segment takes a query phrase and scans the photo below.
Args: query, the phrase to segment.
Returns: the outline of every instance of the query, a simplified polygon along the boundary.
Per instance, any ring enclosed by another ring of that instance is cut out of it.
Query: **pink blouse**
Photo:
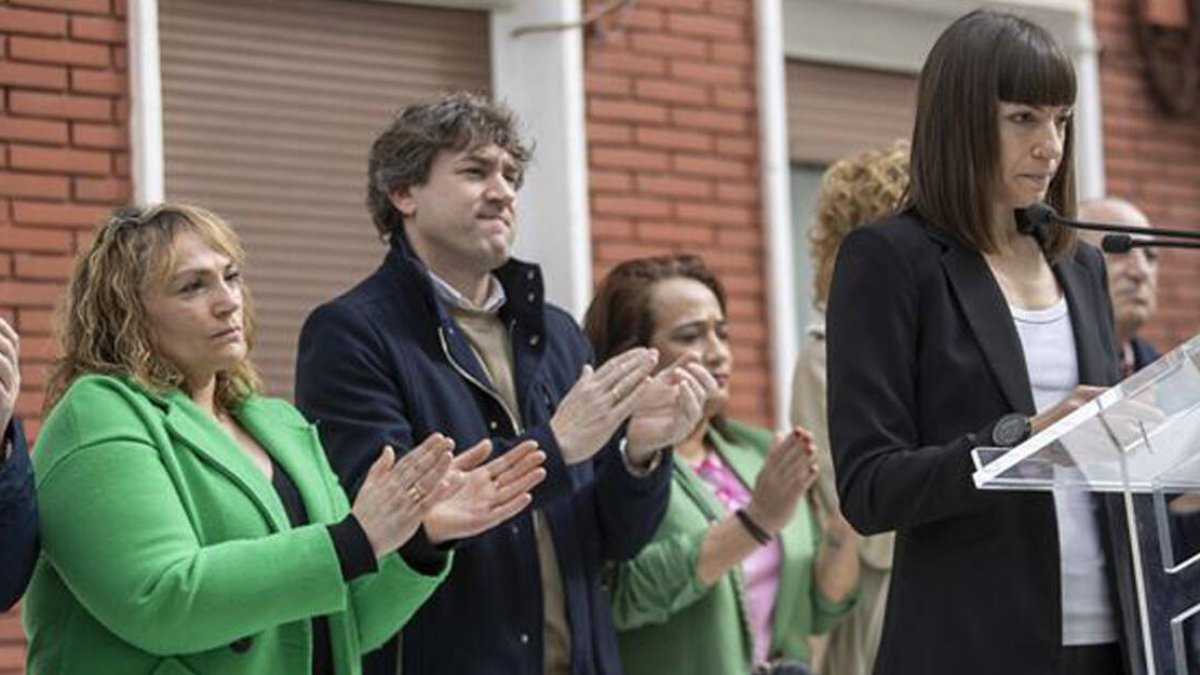
[[[755,665],[767,660],[771,642],[773,609],[779,582],[779,571],[782,559],[782,552],[779,541],[776,537],[768,544],[760,547],[742,562],[742,568],[745,578],[747,611],[753,642],[753,658]],[[717,498],[729,512],[749,505],[751,492],[715,451],[710,451],[694,470],[714,492]]]

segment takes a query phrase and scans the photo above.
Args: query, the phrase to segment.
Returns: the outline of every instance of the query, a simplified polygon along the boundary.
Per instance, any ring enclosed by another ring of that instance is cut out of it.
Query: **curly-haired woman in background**
[[[812,430],[820,469],[816,491],[827,527],[845,527],[837,498],[826,416],[826,352],[824,313],[838,248],[849,231],[884,218],[898,208],[908,182],[908,142],[898,141],[888,148],[871,150],[834,162],[822,177],[815,223],[809,234],[814,270],[814,306],[817,316],[808,329],[794,372],[791,415],[793,424]],[[861,567],[858,600],[851,612],[834,626],[828,636],[818,671],[826,675],[870,675],[882,628],[891,568],[894,534],[886,533],[867,537],[857,537]]]

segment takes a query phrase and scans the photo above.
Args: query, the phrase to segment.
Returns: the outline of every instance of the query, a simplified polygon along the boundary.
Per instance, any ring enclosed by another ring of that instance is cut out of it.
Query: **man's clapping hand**
[[[630,416],[657,363],[659,353],[654,349],[633,348],[611,359],[594,371],[591,366],[585,366],[579,379],[562,400],[549,424],[561,450],[564,462],[569,465],[587,461],[610,439],[622,423]]]
[[[424,519],[426,533],[432,543],[439,544],[449,540],[466,538],[488,530],[517,514],[532,502],[531,490],[545,478],[546,472],[542,465],[546,457],[534,441],[524,441],[500,456],[485,463],[492,450],[491,441],[484,440],[469,450],[456,456],[451,464],[447,477],[460,485],[457,491],[432,507]]]

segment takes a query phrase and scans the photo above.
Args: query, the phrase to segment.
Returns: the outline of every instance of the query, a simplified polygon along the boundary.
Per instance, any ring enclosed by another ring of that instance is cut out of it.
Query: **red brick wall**
[[[1097,33],[1102,50],[1100,63],[1104,126],[1107,191],[1137,203],[1158,226],[1200,228],[1200,109],[1183,118],[1171,118],[1161,112],[1143,75],[1142,62],[1133,30],[1135,3],[1131,0],[1095,0],[1094,7]],[[1159,310],[1157,318],[1143,331],[1160,348],[1168,348],[1200,332],[1200,251],[1163,250],[1159,282]]]
[[[746,0],[640,0],[632,11],[618,12],[587,37],[585,74],[592,230],[596,280],[624,259],[672,251],[688,251],[703,255],[721,277],[728,291],[732,343],[736,362],[731,415],[763,424],[772,420],[764,238],[761,211],[753,3]],[[589,1],[588,9],[603,4]]]
[[[29,432],[36,434],[42,403],[46,367],[54,353],[50,330],[53,306],[62,291],[74,254],[100,218],[113,204],[125,201],[129,195],[127,62],[123,0],[6,0],[0,3],[0,84],[3,88],[0,116],[0,315],[14,323],[21,336],[22,393],[18,401],[18,414],[27,420]],[[0,620],[0,673],[19,673],[24,660],[24,641],[15,610]]]

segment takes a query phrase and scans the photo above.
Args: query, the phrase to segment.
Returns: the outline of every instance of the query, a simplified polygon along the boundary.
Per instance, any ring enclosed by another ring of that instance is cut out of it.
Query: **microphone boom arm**
[[[1127,234],[1108,234],[1101,241],[1101,250],[1111,254],[1128,254],[1132,249],[1149,247],[1158,248],[1179,248],[1200,249],[1200,241],[1172,239],[1135,239]]]
[[[1050,206],[1043,203],[1036,203],[1014,211],[1018,231],[1024,234],[1037,234],[1044,231],[1049,224],[1057,223],[1076,229],[1140,236],[1144,235],[1165,237],[1177,239],[1191,239],[1200,240],[1200,231],[1162,228],[1140,228],[1111,224],[1084,222],[1063,217]]]
[[[1196,231],[1156,228],[1133,228],[1121,226],[1077,221],[1057,216],[1054,220],[1078,229],[1128,235],[1132,234],[1167,237],[1179,239],[1193,239],[1200,240],[1200,231]]]

